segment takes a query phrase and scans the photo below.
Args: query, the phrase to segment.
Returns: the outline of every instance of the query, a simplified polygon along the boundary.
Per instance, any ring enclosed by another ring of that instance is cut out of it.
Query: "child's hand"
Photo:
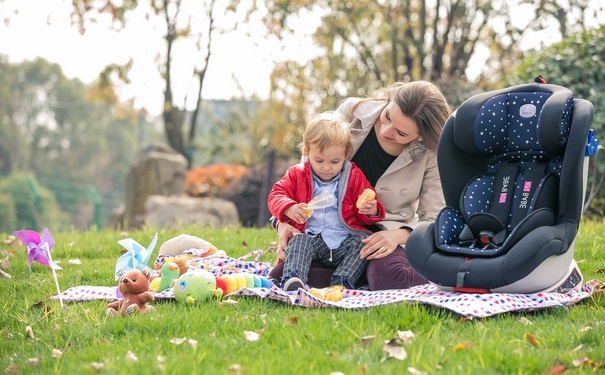
[[[306,203],[299,203],[289,207],[284,214],[295,222],[299,224],[303,224],[308,220],[310,216],[309,212],[313,212],[308,207]]]
[[[372,199],[374,200],[370,200],[363,204],[359,206],[357,206],[360,214],[368,215],[370,216],[374,216],[378,215],[378,208],[376,199]]]

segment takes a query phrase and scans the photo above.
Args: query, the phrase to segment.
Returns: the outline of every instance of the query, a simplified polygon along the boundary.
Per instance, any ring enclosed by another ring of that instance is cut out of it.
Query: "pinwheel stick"
[[[41,246],[45,251],[47,255],[50,264],[54,279],[57,290],[58,296],[60,302],[60,306],[63,307],[63,301],[61,296],[61,292],[58,281],[58,278],[55,270],[54,263],[51,256],[51,252],[49,247],[47,243],[46,242],[42,244],[41,245]]]

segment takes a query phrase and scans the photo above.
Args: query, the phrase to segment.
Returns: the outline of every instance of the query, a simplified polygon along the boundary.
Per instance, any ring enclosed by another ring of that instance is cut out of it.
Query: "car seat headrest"
[[[563,154],[570,129],[573,105],[572,92],[565,88],[551,85],[538,85],[532,84],[518,86],[487,95],[476,95],[462,104],[455,112],[454,141],[459,148],[470,154],[534,154],[544,152],[555,158]]]

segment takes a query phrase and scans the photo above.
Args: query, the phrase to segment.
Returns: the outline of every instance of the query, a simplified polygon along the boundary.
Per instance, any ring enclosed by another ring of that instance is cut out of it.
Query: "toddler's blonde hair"
[[[348,121],[340,113],[332,111],[328,111],[319,114],[312,119],[307,126],[303,134],[303,139],[300,148],[305,157],[308,153],[311,145],[316,145],[322,153],[327,147],[334,146],[343,146],[345,149],[345,155],[348,158],[352,152],[353,144],[353,138],[350,130]]]

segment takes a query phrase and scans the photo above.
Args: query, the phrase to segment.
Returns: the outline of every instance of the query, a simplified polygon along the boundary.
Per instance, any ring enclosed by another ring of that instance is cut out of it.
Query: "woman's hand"
[[[362,241],[363,245],[360,251],[360,258],[370,260],[383,258],[391,254],[396,249],[399,244],[405,244],[411,231],[407,229],[395,229],[393,230],[383,230],[372,234]]]
[[[287,246],[289,241],[292,237],[302,233],[298,229],[288,223],[280,222],[278,225],[277,231],[279,240],[279,244],[277,252],[278,259],[285,259],[285,250]]]

